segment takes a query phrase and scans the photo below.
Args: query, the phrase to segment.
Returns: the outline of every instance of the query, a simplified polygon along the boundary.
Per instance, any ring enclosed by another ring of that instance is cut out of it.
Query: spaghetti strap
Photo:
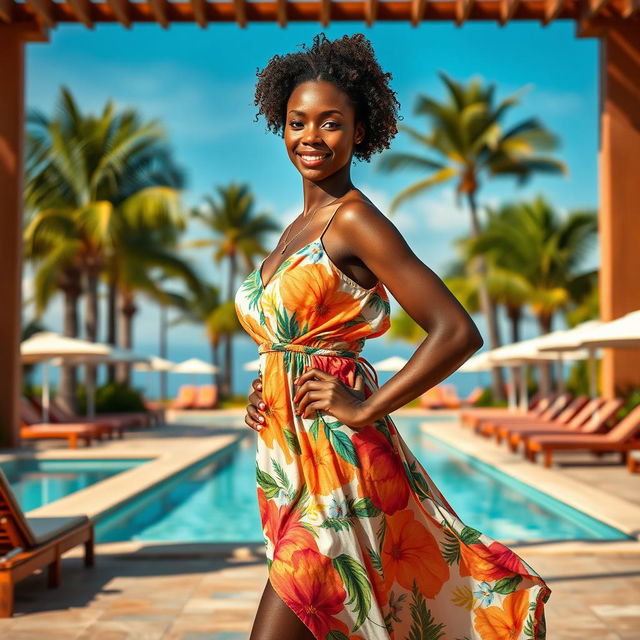
[[[336,207],[330,216],[318,238],[318,240],[322,241],[322,238],[333,218],[340,207],[345,202],[340,202]]]

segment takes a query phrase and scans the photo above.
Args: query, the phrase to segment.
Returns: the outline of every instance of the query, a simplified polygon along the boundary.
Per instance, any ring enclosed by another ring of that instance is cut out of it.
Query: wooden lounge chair
[[[197,409],[212,409],[216,407],[218,396],[218,389],[216,385],[201,385],[198,389],[196,398],[193,404],[192,408]]]
[[[589,399],[585,396],[579,396],[570,402],[553,417],[549,417],[557,412],[552,407],[537,419],[519,419],[517,416],[512,418],[507,417],[499,419],[493,419],[489,422],[483,422],[478,428],[479,432],[483,435],[487,436],[494,435],[499,444],[511,429],[527,428],[532,426],[545,425],[558,429],[570,424],[571,420],[589,403]],[[590,413],[586,414],[582,417],[581,425],[589,416],[593,412],[593,408]]]
[[[192,385],[182,385],[179,389],[178,396],[172,401],[170,405],[172,409],[187,409],[192,408],[196,399],[197,391],[196,387]]]
[[[75,422],[81,423],[106,424],[112,425],[121,434],[124,429],[139,426],[150,426],[150,418],[146,413],[138,412],[106,413],[102,413],[92,417],[74,414],[69,412],[64,409],[57,403],[53,402],[50,407],[50,413],[51,417],[62,422],[70,423]]]
[[[472,407],[476,404],[483,394],[484,390],[482,387],[475,387],[469,394],[466,398],[461,399],[462,406],[467,408]]]
[[[77,448],[78,441],[83,441],[86,446],[90,446],[93,439],[101,440],[102,434],[102,430],[96,425],[84,424],[60,424],[44,423],[40,422],[40,417],[31,404],[25,398],[21,398],[21,417],[22,421],[20,434],[22,439],[67,439],[69,444],[69,448],[73,449]]]
[[[516,410],[506,407],[481,407],[469,409],[461,411],[460,416],[462,426],[471,427],[475,427],[481,420],[491,418],[498,418],[506,416],[521,416],[528,415],[533,417],[541,415],[551,404],[558,394],[553,394],[546,397],[536,394],[532,398],[527,411]]]
[[[499,420],[503,424],[510,424],[514,425],[521,424],[531,424],[541,421],[548,421],[556,419],[569,405],[571,401],[571,394],[566,393],[558,395],[550,405],[538,415],[533,416],[525,414],[519,415],[510,415],[497,418],[496,417],[480,418],[474,428],[476,432],[484,436],[489,436],[494,434],[495,426]]]
[[[50,423],[54,425],[63,424],[69,425],[74,424],[93,425],[96,429],[97,439],[102,439],[102,436],[106,436],[110,439],[113,439],[115,433],[121,439],[124,435],[124,426],[121,422],[96,419],[76,420],[72,418],[67,418],[64,412],[54,403],[50,403],[49,412],[49,417]],[[24,408],[23,415],[27,422],[34,422],[35,417],[41,422],[42,412],[42,404],[39,398],[29,397],[27,401],[37,410],[38,414],[33,414],[28,408]]]
[[[640,455],[634,455],[634,452],[630,452],[627,461],[627,468],[630,473],[640,473]]]
[[[159,402],[151,401],[143,396],[143,401],[146,409],[149,413],[155,425],[160,425],[166,423],[166,407]]]
[[[4,473],[0,470],[0,618],[12,617],[14,607],[14,585],[39,569],[48,568],[48,587],[53,588],[59,586],[61,578],[61,555],[79,544],[85,544],[84,563],[86,567],[94,565],[94,532],[92,524],[86,515],[70,517],[26,517],[16,499]],[[46,632],[41,634],[46,637]]]
[[[587,404],[566,426],[560,425],[545,424],[513,427],[509,429],[500,430],[508,441],[511,451],[515,452],[519,443],[525,441],[531,437],[538,435],[589,434],[596,434],[605,430],[607,424],[623,404],[622,399],[618,398],[607,400],[596,398]]]
[[[640,450],[640,441],[637,437],[640,433],[640,405],[638,405],[624,418],[617,423],[610,431],[603,435],[589,434],[539,435],[530,437],[526,443],[525,454],[528,459],[535,463],[537,452],[543,452],[545,467],[551,467],[553,453],[559,450],[590,451],[595,453],[611,451],[620,452],[625,463],[630,450]]]

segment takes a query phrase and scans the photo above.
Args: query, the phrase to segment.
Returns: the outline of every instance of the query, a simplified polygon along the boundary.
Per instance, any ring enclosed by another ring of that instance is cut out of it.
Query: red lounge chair
[[[640,450],[640,440],[636,439],[640,432],[640,405],[638,405],[624,418],[619,421],[607,434],[597,435],[582,434],[544,435],[532,436],[526,443],[525,456],[534,463],[538,452],[543,452],[545,467],[551,467],[553,452],[560,450],[576,450],[596,452],[602,452],[611,451],[620,452],[626,463],[628,452],[632,450]]]
[[[571,401],[571,394],[565,393],[557,396],[549,406],[538,415],[534,416],[526,414],[496,417],[480,418],[474,428],[476,432],[484,436],[494,435],[495,425],[498,419],[504,424],[510,424],[514,425],[521,424],[531,424],[540,421],[549,421],[558,417],[568,406]]]
[[[59,586],[61,578],[61,557],[63,553],[82,543],[85,547],[84,562],[85,566],[94,566],[94,536],[93,525],[85,515],[68,517],[26,517],[19,505],[4,473],[0,469],[0,618],[12,617],[14,606],[14,585],[39,569],[48,568],[48,587],[54,588]],[[11,635],[8,631],[6,638]],[[46,637],[46,632],[41,634]]]
[[[534,425],[546,425],[558,429],[570,424],[573,418],[583,410],[586,404],[590,404],[589,399],[585,396],[579,396],[570,402],[557,414],[555,418],[545,416],[556,411],[551,408],[543,415],[536,419],[522,418],[515,417],[511,418],[507,417],[499,419],[493,419],[489,422],[483,422],[478,428],[481,434],[486,436],[495,435],[497,443],[500,443],[510,429],[528,428]],[[591,412],[582,416],[581,425],[593,412],[593,407]]]
[[[529,415],[533,417],[541,415],[549,406],[557,396],[557,394],[553,394],[547,397],[542,397],[538,394],[533,396],[526,412],[505,407],[481,407],[464,410],[460,413],[460,417],[462,426],[475,427],[480,420],[492,417],[497,418],[508,416],[520,416]]]
[[[198,409],[214,409],[217,403],[218,389],[216,385],[203,385],[198,388],[196,399],[191,408]]]
[[[440,385],[441,391],[441,396],[445,407],[449,409],[454,409],[462,407],[462,400],[458,397],[456,388],[452,385],[447,384],[445,385]]]
[[[630,473],[640,473],[640,456],[635,456],[631,453],[630,453],[627,460],[627,468]]]
[[[185,409],[192,408],[196,399],[197,391],[195,386],[191,385],[182,385],[179,389],[177,398],[172,401],[171,406],[172,409]]]
[[[96,427],[97,435],[97,439],[101,440],[103,435],[106,435],[109,439],[113,439],[115,433],[119,438],[123,438],[124,432],[124,425],[116,421],[112,421],[93,419],[88,418],[84,420],[66,419],[66,414],[54,403],[50,403],[49,412],[49,417],[50,423],[54,425],[63,424],[73,424],[92,425]],[[28,400],[33,407],[38,411],[38,414],[33,414],[29,409],[25,408],[26,415],[23,410],[23,417],[28,423],[33,422],[37,418],[37,422],[41,422],[43,410],[41,402],[39,398],[29,397]]]
[[[598,433],[605,430],[607,424],[624,403],[621,398],[606,400],[598,398],[588,403],[586,407],[581,411],[564,427],[544,424],[510,428],[504,436],[508,441],[511,451],[516,452],[518,443],[525,442],[529,438],[537,435],[590,434]]]
[[[484,390],[482,387],[475,387],[466,398],[461,399],[462,405],[464,407],[472,407],[476,404],[483,394]]]

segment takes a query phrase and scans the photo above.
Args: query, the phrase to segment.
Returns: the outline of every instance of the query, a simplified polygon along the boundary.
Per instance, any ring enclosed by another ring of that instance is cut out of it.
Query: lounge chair
[[[613,417],[623,404],[622,399],[616,398],[609,400],[598,398],[588,403],[566,426],[549,424],[544,424],[525,426],[517,426],[502,431],[501,435],[508,440],[511,451],[515,452],[519,443],[527,440],[531,437],[538,435],[589,434],[595,434],[604,431],[609,420]]]
[[[467,408],[472,407],[476,404],[483,394],[485,390],[481,387],[475,387],[469,394],[466,398],[461,399],[462,406]]]
[[[92,425],[96,427],[97,439],[101,439],[105,434],[109,439],[113,439],[115,433],[119,438],[123,438],[124,430],[124,424],[120,422],[108,420],[87,418],[84,420],[77,420],[67,416],[59,406],[51,402],[48,410],[50,423],[54,425],[63,424],[71,425],[75,424]],[[23,405],[23,417],[28,423],[36,420],[41,421],[42,417],[42,404],[39,398],[29,396],[28,401],[38,412],[38,414],[34,414]]]
[[[48,567],[48,587],[54,588],[59,586],[61,578],[61,555],[79,544],[85,544],[84,563],[87,567],[94,565],[94,532],[92,524],[86,515],[69,517],[27,517],[23,513],[4,473],[0,469],[0,618],[12,617],[14,606],[14,585],[38,570]]]
[[[22,439],[67,439],[69,444],[69,448],[73,449],[77,448],[78,441],[83,441],[86,446],[90,446],[93,439],[101,440],[104,431],[97,425],[72,423],[74,424],[62,424],[42,423],[37,412],[25,398],[21,398],[21,418],[22,422],[20,434]]]
[[[585,396],[579,396],[567,403],[564,408],[558,409],[558,405],[566,402],[567,398],[557,400],[555,404],[546,411],[540,417],[533,418],[518,416],[495,419],[485,422],[483,421],[477,428],[478,432],[485,436],[495,435],[497,443],[500,443],[509,429],[525,428],[534,425],[548,425],[556,428],[560,428],[569,424],[574,417],[589,403],[589,399]],[[591,413],[584,415],[580,424],[586,420]]]
[[[153,421],[156,425],[160,425],[166,423],[166,407],[159,402],[151,401],[143,396],[143,400],[145,408],[149,413]]]
[[[536,393],[532,398],[526,411],[516,410],[506,407],[481,407],[469,409],[461,411],[460,416],[462,426],[475,427],[480,420],[491,418],[498,418],[506,416],[520,416],[529,415],[533,417],[541,415],[551,404],[558,394],[554,394],[544,397]]]
[[[68,423],[76,422],[80,423],[109,424],[117,428],[120,435],[123,429],[140,426],[150,426],[150,416],[145,412],[102,413],[92,417],[74,414],[65,410],[58,403],[52,402],[50,408],[50,414],[52,418]]]
[[[569,405],[571,401],[571,394],[566,393],[558,395],[550,405],[538,415],[533,416],[526,414],[497,417],[480,418],[474,427],[476,432],[486,437],[494,434],[495,430],[495,426],[499,420],[504,424],[516,425],[521,424],[531,424],[541,421],[548,421],[556,419]]]
[[[630,452],[627,461],[627,468],[630,473],[640,473],[640,455],[634,455],[634,452]]]
[[[216,385],[201,385],[198,389],[196,398],[193,404],[192,408],[197,409],[212,409],[216,407],[218,396],[218,389]]]
[[[611,451],[620,453],[626,463],[629,450],[640,450],[640,440],[636,438],[640,433],[640,405],[638,405],[609,431],[605,434],[599,435],[595,434],[591,435],[587,434],[543,435],[533,436],[526,441],[525,456],[534,463],[538,452],[542,452],[544,456],[544,467],[551,467],[553,453],[559,450],[590,451],[595,453]]]
[[[182,385],[179,389],[177,398],[172,401],[170,405],[172,409],[185,409],[192,408],[196,399],[197,393],[196,387],[192,385]]]

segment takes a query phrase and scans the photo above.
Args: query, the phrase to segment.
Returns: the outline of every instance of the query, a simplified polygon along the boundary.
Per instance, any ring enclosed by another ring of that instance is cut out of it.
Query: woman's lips
[[[323,163],[325,159],[329,157],[330,153],[325,154],[321,156],[315,155],[308,155],[300,153],[297,153],[300,159],[302,164],[307,167],[314,167],[318,166]]]

